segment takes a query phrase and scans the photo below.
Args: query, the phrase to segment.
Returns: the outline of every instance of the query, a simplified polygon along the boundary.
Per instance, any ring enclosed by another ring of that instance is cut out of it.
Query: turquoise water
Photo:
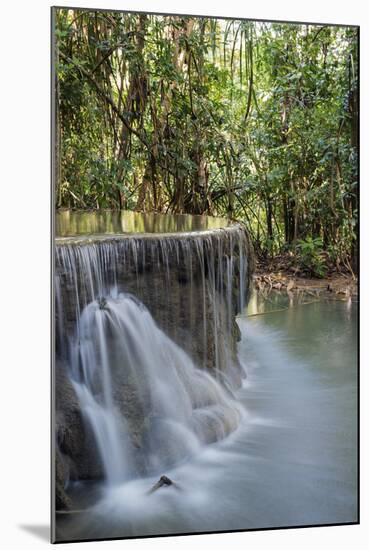
[[[238,320],[242,336],[239,346],[239,357],[247,373],[246,382],[237,395],[244,408],[244,419],[239,429],[222,442],[204,447],[195,457],[171,470],[163,472],[177,483],[180,488],[166,487],[149,496],[146,491],[158,480],[153,478],[135,480],[100,494],[99,500],[88,510],[75,516],[59,516],[57,523],[58,539],[141,536],[145,535],[344,523],[357,522],[357,304],[353,302],[318,300],[304,298],[288,307],[290,301],[283,294],[273,294],[266,299],[250,300],[249,316],[241,316]]]

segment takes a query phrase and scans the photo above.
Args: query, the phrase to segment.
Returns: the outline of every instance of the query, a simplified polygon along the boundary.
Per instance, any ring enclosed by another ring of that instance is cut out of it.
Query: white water
[[[64,244],[57,248],[56,306],[58,349],[66,364],[86,422],[91,428],[103,469],[104,483],[83,483],[73,502],[77,507],[86,510],[80,514],[60,515],[58,519],[58,538],[62,540],[224,530],[354,521],[356,516],[355,485],[355,362],[351,324],[340,309],[301,310],[297,308],[252,320],[239,320],[242,336],[238,356],[248,374],[245,386],[233,394],[230,368],[219,373],[221,343],[216,329],[213,374],[219,376],[221,384],[206,372],[210,306],[214,324],[217,329],[223,314],[228,321],[227,327],[230,332],[235,308],[233,290],[239,288],[237,309],[243,311],[246,295],[247,256],[243,252],[243,236],[238,234],[234,239],[229,234],[224,241],[220,235],[194,237],[190,239],[125,240],[86,244]],[[119,291],[129,288],[155,311],[140,284],[155,298],[150,273],[141,278],[147,267],[162,275],[160,281],[169,296],[160,306],[173,312],[173,274],[183,265],[188,285],[185,305],[193,313],[199,304],[203,313],[195,322],[203,349],[202,369],[157,326],[148,310],[133,296]],[[147,493],[163,473],[173,479],[178,486],[164,487],[152,494]],[[197,271],[203,294],[192,293],[192,282]],[[124,286],[131,274],[136,272],[136,285]],[[89,497],[89,486],[100,494]],[[213,297],[209,304],[206,293]]]
[[[357,519],[356,436],[356,368],[355,349],[356,333],[355,310],[349,316],[344,303],[320,303],[249,319],[239,319],[243,339],[239,346],[239,357],[247,366],[248,378],[236,396],[246,409],[240,425],[229,437],[212,445],[204,446],[188,460],[164,471],[181,488],[165,487],[150,495],[147,490],[158,480],[155,475],[130,480],[102,491],[97,503],[85,512],[60,523],[60,539],[136,536],[162,534],[353,522]]]
[[[93,433],[104,470],[106,480],[110,486],[143,475],[136,470],[134,456],[137,452],[132,443],[124,413],[124,397],[120,390],[125,384],[129,385],[129,393],[135,396],[135,406],[142,410],[147,425],[144,442],[140,450],[144,472],[157,472],[161,474],[166,467],[196,454],[204,444],[224,438],[237,427],[242,415],[242,408],[229,391],[224,389],[212,376],[196,367],[188,355],[164,334],[157,326],[148,310],[133,296],[112,290],[109,296],[102,301],[96,300],[86,306],[82,312],[71,346],[71,379],[80,402],[81,410]],[[118,408],[123,402],[123,411]]]

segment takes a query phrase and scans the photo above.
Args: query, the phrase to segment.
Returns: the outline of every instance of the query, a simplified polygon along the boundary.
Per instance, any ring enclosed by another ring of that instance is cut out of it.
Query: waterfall
[[[241,411],[235,400],[219,383],[206,372],[196,368],[189,356],[159,329],[149,312],[136,298],[127,294],[113,292],[102,301],[94,301],[82,311],[78,330],[72,343],[72,359],[71,378],[81,404],[81,408],[93,431],[105,471],[106,479],[113,484],[136,475],[132,459],[134,451],[128,432],[127,422],[119,412],[124,396],[119,394],[122,385],[129,383],[148,424],[143,445],[146,471],[155,471],[192,454],[210,439],[220,439],[235,428],[239,422]]]
[[[238,427],[243,411],[233,395],[243,374],[232,349],[234,316],[244,306],[248,287],[247,238],[240,225],[228,230],[160,236],[57,239],[55,264],[56,290],[56,329],[55,333],[57,358],[63,358],[68,377],[78,399],[84,423],[92,433],[107,484],[114,485],[139,476],[158,473],[194,454],[204,445],[221,439]]]

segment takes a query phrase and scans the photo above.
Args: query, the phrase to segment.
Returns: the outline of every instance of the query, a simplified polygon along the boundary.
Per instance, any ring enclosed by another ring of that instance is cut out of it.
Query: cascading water
[[[55,268],[55,452],[56,540],[61,541],[217,531],[356,521],[356,315],[343,302],[318,303],[285,309],[276,303],[274,314],[235,320],[236,314],[246,306],[251,269],[247,235],[238,224],[208,230],[203,220],[195,221],[190,231],[173,234],[119,234],[120,216],[112,227],[114,234],[96,234],[77,235],[65,234],[56,241]],[[152,491],[163,474],[174,482],[174,486]],[[248,380],[242,383],[242,363],[247,366]],[[159,227],[167,228],[165,220],[156,218]],[[186,231],[186,222],[181,218],[180,231]],[[77,228],[83,233],[82,219]],[[278,293],[278,300],[288,300]]]
[[[56,283],[56,352],[76,395],[86,430],[92,433],[95,448],[101,460],[102,474],[110,486],[135,478],[158,473],[194,454],[205,444],[222,439],[239,425],[242,409],[233,395],[244,374],[235,354],[235,315],[245,304],[249,276],[247,235],[241,226],[235,225],[226,229],[165,235],[69,237],[57,239],[55,267]]]
[[[108,340],[108,329],[109,319],[98,303],[91,303],[81,314],[75,339],[71,343],[71,362],[70,377],[80,403],[82,412],[92,429],[103,465],[107,481],[112,484],[119,482],[133,472],[132,459],[126,425],[123,418],[119,413],[114,404],[113,396],[110,357],[111,353]]]
[[[234,399],[207,373],[195,367],[189,356],[174,343],[158,328],[148,310],[132,296],[113,292],[108,297],[91,303],[82,312],[77,333],[72,343],[72,382],[81,404],[81,408],[94,433],[108,482],[112,484],[126,480],[138,474],[132,459],[135,451],[129,436],[128,425],[119,409],[121,386],[128,381],[148,425],[141,450],[145,472],[158,471],[196,452],[203,443],[222,438],[237,426],[241,415],[241,409]]]

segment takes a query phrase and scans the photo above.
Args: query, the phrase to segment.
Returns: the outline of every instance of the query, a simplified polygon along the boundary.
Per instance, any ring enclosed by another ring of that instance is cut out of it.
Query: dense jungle
[[[291,269],[304,276],[323,277],[332,272],[355,273],[357,268],[358,166],[358,29],[349,27],[250,21],[61,9],[56,11],[56,208],[61,209],[127,209],[142,212],[203,214],[230,218],[246,224],[260,263]]]

